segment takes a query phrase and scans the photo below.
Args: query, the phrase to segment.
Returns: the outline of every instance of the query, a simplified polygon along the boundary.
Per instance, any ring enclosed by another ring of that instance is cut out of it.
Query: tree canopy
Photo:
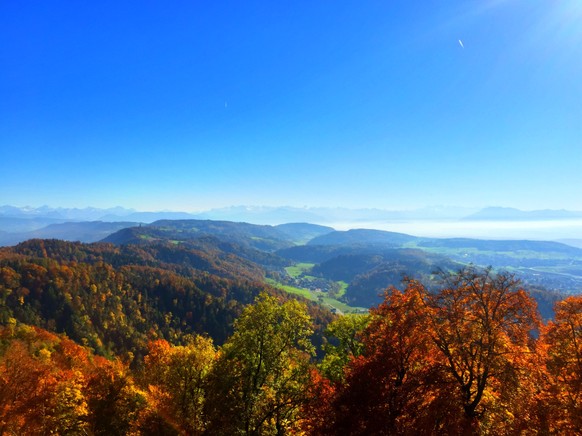
[[[63,434],[268,435],[301,434],[319,435],[466,434],[576,434],[582,426],[582,296],[573,296],[556,303],[554,319],[542,324],[533,299],[512,274],[466,268],[455,273],[441,273],[439,287],[429,289],[420,281],[406,280],[401,288],[386,289],[383,302],[365,315],[339,316],[327,326],[322,358],[318,360],[312,340],[315,325],[306,303],[263,291],[246,305],[223,298],[237,283],[208,277],[203,289],[212,289],[213,296],[197,300],[203,277],[189,280],[183,275],[145,266],[113,266],[97,258],[88,263],[29,258],[25,255],[0,262],[0,378],[0,434]],[[228,308],[230,322],[223,343],[216,345],[211,336],[192,328],[205,317],[211,319]],[[44,303],[55,312],[46,320]],[[31,325],[25,320],[35,321],[46,328]],[[122,347],[144,341],[143,346]]]

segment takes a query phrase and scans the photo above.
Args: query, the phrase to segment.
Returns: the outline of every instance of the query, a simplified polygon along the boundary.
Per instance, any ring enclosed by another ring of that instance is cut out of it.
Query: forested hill
[[[223,221],[195,220],[162,221],[124,229],[106,238],[109,243],[82,244],[51,240],[33,240],[0,250],[4,271],[1,279],[4,320],[12,316],[27,323],[66,332],[73,338],[83,338],[102,354],[131,350],[137,355],[143,349],[148,332],[145,325],[152,325],[156,335],[178,340],[182,333],[207,331],[219,344],[228,334],[238,312],[264,289],[289,295],[270,286],[304,296],[341,312],[360,311],[381,302],[381,294],[389,286],[400,286],[404,277],[422,280],[429,286],[433,273],[438,270],[454,271],[470,263],[500,270],[510,269],[537,298],[544,318],[551,318],[551,308],[560,293],[578,293],[582,287],[582,250],[559,243],[535,241],[492,241],[422,238],[399,233],[368,230],[335,231],[328,227],[305,224],[289,224],[278,226],[261,226]],[[131,333],[129,338],[121,338],[118,331],[127,324]],[[107,318],[97,311],[108,306]],[[110,293],[113,299],[97,301]]]
[[[14,247],[0,249],[0,323],[6,324],[10,318],[56,332],[63,332],[79,343],[87,345],[102,355],[124,355],[131,352],[132,359],[140,360],[146,348],[148,339],[163,338],[178,344],[187,333],[209,334],[219,345],[231,334],[234,320],[239,316],[244,306],[252,302],[262,291],[288,298],[285,294],[263,283],[264,270],[255,263],[215,247],[211,250],[201,251],[186,246],[167,243],[117,246],[102,243],[94,244],[73,243],[54,240],[31,240]],[[308,307],[319,328],[319,338],[323,327],[331,318],[331,313],[313,303]]]
[[[309,296],[314,300],[331,295],[318,293],[317,289],[344,289],[336,296],[340,301],[333,304],[342,311],[349,310],[344,304],[356,307],[370,307],[381,302],[381,292],[389,286],[400,286],[403,277],[412,277],[428,282],[433,272],[440,269],[457,270],[464,265],[492,266],[499,271],[510,270],[523,280],[525,286],[537,294],[544,317],[550,317],[552,306],[557,294],[582,293],[582,249],[555,242],[519,240],[483,240],[463,238],[440,239],[414,236],[401,233],[366,229],[336,231],[328,227],[306,224],[287,224],[276,226],[257,225],[224,221],[198,220],[161,220],[152,224],[124,229],[104,239],[119,245],[133,244],[146,247],[160,243],[185,247],[203,253],[217,251],[230,254],[248,261],[250,270],[258,265],[287,290]],[[286,269],[303,262],[301,277],[290,277]]]
[[[308,261],[317,263],[329,260],[333,255],[366,254],[380,254],[387,249],[417,249],[429,254],[441,255],[451,261],[466,265],[472,264],[484,267],[491,266],[500,271],[507,270],[515,272],[529,288],[544,289],[566,294],[582,294],[582,249],[558,242],[527,240],[485,240],[465,238],[438,238],[418,237],[400,233],[362,229],[344,231],[336,231],[314,238],[305,246],[280,249],[277,254],[304,262]]]
[[[312,238],[335,230],[327,227],[304,223],[295,223],[276,226],[250,224],[227,221],[199,220],[160,220],[148,225],[124,229],[109,236],[102,241],[119,244],[138,243],[156,240],[169,240],[182,242],[195,240],[205,236],[214,236],[224,241],[233,242],[240,245],[264,251],[270,252],[283,248],[292,246],[298,243],[303,243]]]
[[[457,249],[462,248],[483,251],[495,251],[501,253],[514,253],[528,251],[534,251],[538,253],[555,253],[578,258],[582,257],[582,249],[561,243],[550,241],[520,240],[490,240],[466,238],[437,238],[419,237],[406,234],[379,230],[363,229],[354,229],[350,230],[330,232],[314,238],[309,241],[308,245],[341,246],[377,246],[387,248],[393,247],[402,248],[411,248],[415,247],[429,249],[435,248],[450,249]]]
[[[407,234],[400,233],[377,230],[365,229],[351,229],[353,230],[331,232],[312,239],[308,245],[371,245],[389,247],[401,247],[408,243],[421,239]]]

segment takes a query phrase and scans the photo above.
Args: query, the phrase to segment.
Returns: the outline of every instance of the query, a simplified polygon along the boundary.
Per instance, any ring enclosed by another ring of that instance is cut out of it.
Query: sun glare
[[[547,20],[547,26],[544,30],[548,32],[547,36],[555,38],[555,42],[564,48],[571,46],[578,48],[582,40],[582,1],[576,0],[558,2],[547,2],[550,9],[550,14]]]

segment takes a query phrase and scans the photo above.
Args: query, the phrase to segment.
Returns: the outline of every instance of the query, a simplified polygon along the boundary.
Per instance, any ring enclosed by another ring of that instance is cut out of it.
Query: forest
[[[582,426],[582,296],[570,296],[556,303],[553,319],[542,321],[535,300],[513,274],[468,266],[452,271],[441,271],[435,286],[411,279],[384,291],[382,302],[363,314],[336,316],[315,303],[286,294],[262,282],[262,266],[215,246],[204,249],[169,243],[141,245],[84,244],[50,240],[34,240],[0,250],[0,434],[175,435],[246,435],[537,434],[575,434]]]

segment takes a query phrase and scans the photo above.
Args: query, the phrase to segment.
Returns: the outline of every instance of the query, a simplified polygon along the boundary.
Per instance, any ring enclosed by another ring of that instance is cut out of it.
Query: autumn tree
[[[210,338],[196,335],[187,337],[185,346],[172,346],[164,340],[152,341],[149,346],[149,353],[145,358],[145,381],[148,386],[149,398],[156,414],[163,419],[172,427],[184,434],[201,434],[205,431],[206,421],[203,411],[206,395],[207,377],[214,363],[216,355],[216,350]]]
[[[330,386],[314,377],[318,384],[313,389],[316,400],[330,417],[326,421],[312,402],[314,422],[307,421],[307,428],[315,434],[426,434],[515,433],[527,427],[530,400],[536,393],[536,366],[540,365],[532,332],[540,326],[535,303],[512,276],[467,268],[455,274],[442,274],[441,288],[430,291],[419,281],[407,280],[403,292],[393,287],[387,291],[383,303],[371,311],[370,323],[361,336],[364,347],[361,357],[351,357],[345,369],[345,381]]]
[[[345,380],[338,382],[332,390],[321,380],[315,391],[319,396],[309,405],[316,410],[309,411],[305,426],[313,434],[347,434],[351,435],[386,434],[405,434],[413,425],[418,411],[422,409],[425,393],[422,386],[430,367],[430,356],[431,338],[427,335],[422,303],[414,288],[410,286],[404,292],[392,287],[386,291],[384,302],[376,308],[371,310],[369,324],[361,335],[363,350],[351,355],[345,369]],[[322,419],[321,407],[326,408],[327,419]],[[323,394],[332,395],[331,399],[323,397]]]
[[[0,327],[0,434],[69,434],[124,435],[132,432],[139,413],[146,405],[146,396],[135,386],[127,365],[117,360],[110,360],[94,355],[87,349],[62,336],[56,335],[41,329],[17,323],[13,320],[5,327]]]
[[[547,351],[546,364],[549,386],[546,402],[549,406],[548,423],[549,429],[553,432],[564,434],[574,434],[582,428],[582,296],[571,296],[556,304],[554,320],[549,322],[544,329],[541,340]]]
[[[466,268],[454,274],[442,274],[442,288],[437,292],[431,293],[421,285],[416,288],[424,304],[430,335],[441,357],[441,361],[463,411],[464,418],[460,424],[464,431],[485,429],[500,423],[500,419],[513,416],[511,412],[512,399],[519,388],[520,381],[527,370],[529,357],[534,355],[534,344],[532,333],[541,326],[536,304],[526,291],[519,287],[519,281],[511,274],[495,274],[489,269],[483,271],[472,268]],[[511,417],[506,426],[513,426]]]
[[[235,323],[235,332],[224,345],[211,377],[207,407],[210,434],[284,434],[295,426],[298,408],[305,402],[310,363],[314,350],[309,338],[312,333],[311,319],[307,313],[305,305],[295,300],[289,300],[282,303],[276,298],[262,293],[251,306],[247,306]]]
[[[38,329],[22,325],[0,330],[0,335],[7,346],[0,356],[0,434],[60,434],[71,433],[80,434],[87,430],[86,418],[89,412],[84,388],[86,380],[84,372],[86,361],[86,351],[68,340]]]
[[[99,435],[122,435],[131,434],[136,427],[140,415],[146,408],[148,404],[147,394],[137,386],[127,365],[117,359],[111,361],[96,355],[93,359],[91,370],[86,375],[87,383],[85,389],[89,411],[86,419],[89,426],[90,434]]]

